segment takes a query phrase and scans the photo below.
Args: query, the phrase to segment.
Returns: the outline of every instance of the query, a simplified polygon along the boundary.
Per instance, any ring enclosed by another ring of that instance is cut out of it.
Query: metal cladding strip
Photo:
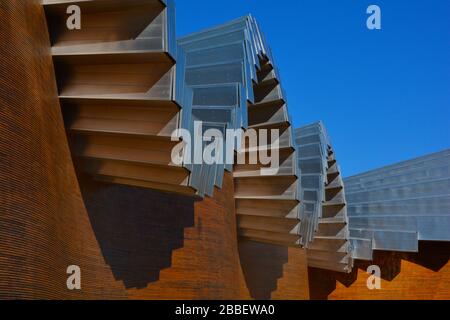
[[[313,241],[315,233],[318,227],[318,222],[322,215],[322,208],[321,203],[325,201],[325,185],[327,182],[327,147],[329,144],[329,139],[321,123],[316,123],[311,125],[296,129],[296,143],[298,147],[297,154],[297,160],[301,175],[301,199],[303,204],[303,208],[301,212],[301,231],[302,237],[301,242],[303,246],[307,247],[309,243]]]
[[[180,102],[175,99],[180,95],[180,85],[175,82],[183,76],[184,67],[175,67],[176,45],[175,36],[174,1],[146,0],[118,1],[114,0],[64,0],[43,0],[52,46],[52,52],[57,78],[59,94],[74,159],[80,170],[91,175],[96,179],[105,182],[131,185],[194,196],[196,191],[188,185],[189,171],[180,165],[172,163],[171,156],[172,149],[180,142],[171,140],[171,133],[180,126]],[[82,28],[73,32],[66,27],[66,9],[68,4],[75,4],[80,7],[82,15]]]
[[[185,77],[183,83],[185,92],[192,92],[192,96],[188,99],[183,99],[186,107],[191,112],[183,112],[183,128],[188,129],[191,133],[193,140],[202,142],[205,131],[215,129],[223,133],[227,129],[237,129],[247,126],[247,99],[253,99],[253,91],[248,89],[252,82],[250,66],[253,64],[253,60],[248,61],[246,57],[252,57],[246,53],[250,42],[246,30],[247,25],[245,19],[241,19],[220,28],[214,28],[179,39],[179,58],[184,58],[186,62],[185,69]],[[184,164],[192,173],[189,181],[190,185],[197,189],[200,196],[206,195],[211,196],[215,185],[221,188],[221,182],[225,169],[232,171],[232,162],[225,165],[215,164],[203,164],[202,149],[191,147],[190,162]],[[202,122],[202,126],[195,126],[195,121]],[[225,151],[225,142],[223,150]]]
[[[199,196],[212,195],[214,185],[220,187],[224,170],[234,171],[236,199],[239,233],[241,237],[258,241],[298,247],[299,239],[299,203],[297,189],[298,182],[293,135],[286,103],[271,53],[256,21],[250,15],[213,28],[186,36],[178,40],[179,53],[185,60],[185,78],[183,83],[186,93],[193,93],[188,99],[183,98],[184,103],[190,104],[185,109],[191,112],[183,112],[183,127],[189,130],[195,138],[202,138],[206,130],[213,129],[223,132],[228,129],[238,130],[245,129],[232,141],[224,141],[224,147],[227,143],[236,142],[235,149],[238,154],[237,159],[244,154],[248,158],[259,154],[258,149],[248,145],[245,136],[255,129],[259,149],[266,150],[279,144],[274,151],[280,155],[279,171],[261,173],[269,167],[259,161],[252,164],[233,164],[228,161],[225,165],[204,163],[184,164],[192,172],[189,183],[198,191]],[[280,135],[277,140],[272,141],[270,129],[277,129]],[[201,156],[198,150],[190,149],[192,158]],[[196,127],[196,121],[203,124],[202,128]]]
[[[300,232],[302,236],[301,244],[307,248],[308,264],[311,267],[349,273],[353,267],[352,248],[349,237],[347,210],[344,187],[339,166],[336,161],[327,132],[322,122],[318,122],[301,128],[296,129],[296,142],[298,146],[298,152],[297,159],[301,174],[301,199],[303,204],[300,218],[301,222]]]
[[[366,260],[371,260],[373,250],[386,250],[408,252],[418,252],[418,241],[450,241],[450,150],[439,152],[385,167],[345,179],[350,229],[350,233],[356,254],[354,258]],[[366,244],[370,242],[370,247]]]

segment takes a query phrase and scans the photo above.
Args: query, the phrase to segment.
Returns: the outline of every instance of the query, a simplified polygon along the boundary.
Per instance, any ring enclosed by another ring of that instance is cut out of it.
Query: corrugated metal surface
[[[193,136],[201,135],[205,132],[194,132],[194,121],[202,121],[209,124],[209,128],[216,128],[222,131],[228,129],[248,128],[248,119],[247,102],[255,102],[255,95],[252,84],[258,82],[257,70],[260,66],[260,57],[265,55],[270,61],[274,61],[266,46],[264,38],[257,27],[256,22],[250,15],[233,21],[220,26],[186,36],[178,40],[179,49],[178,60],[185,60],[185,75],[183,84],[184,92],[192,91],[191,101],[184,99],[183,127],[189,130]],[[192,173],[189,184],[198,190],[199,195],[211,195],[214,185],[220,187],[224,169],[232,171],[232,163],[223,165],[214,164],[212,165],[200,164],[186,166]],[[273,93],[281,98],[282,90]],[[208,174],[209,171],[215,171],[215,175]],[[192,148],[193,158],[195,152]],[[277,73],[275,67],[273,72]]]
[[[303,204],[300,217],[301,223],[300,228],[301,244],[308,249],[308,266],[342,272],[351,272],[353,264],[349,234],[345,193],[340,170],[326,130],[322,121],[296,130],[296,142],[298,146],[297,159],[301,175],[301,199]]]
[[[371,259],[371,250],[412,251],[417,253],[419,240],[430,241],[450,241],[450,149],[441,152],[428,155],[375,170],[345,179],[346,195],[348,203],[348,211],[350,227],[350,233],[355,249],[354,257],[360,259]],[[360,242],[361,238],[372,241],[372,247],[367,246],[367,242]]]
[[[249,15],[222,25],[186,36],[178,40],[178,61],[184,61],[184,72],[182,96],[183,106],[182,127],[190,131],[192,140],[202,139],[207,129],[216,129],[225,134],[226,129],[253,131],[258,136],[257,147],[243,143],[243,131],[232,141],[224,135],[223,154],[227,152],[224,148],[229,144],[235,142],[235,151],[247,156],[257,154],[257,164],[244,163],[207,163],[193,164],[185,163],[185,167],[191,171],[189,185],[196,189],[199,196],[213,196],[214,186],[221,187],[224,170],[234,171],[236,208],[240,236],[254,240],[298,247],[299,233],[299,187],[295,157],[294,135],[287,109],[287,104],[275,63],[270,50],[254,18]],[[262,174],[263,169],[269,168],[261,160],[261,151],[265,148],[274,151],[280,155],[280,164],[276,173]],[[199,150],[191,148],[191,160],[202,157]],[[271,134],[270,129],[278,129],[280,136],[275,140]],[[214,142],[203,142],[203,148],[209,146]],[[201,121],[203,129],[197,128]]]

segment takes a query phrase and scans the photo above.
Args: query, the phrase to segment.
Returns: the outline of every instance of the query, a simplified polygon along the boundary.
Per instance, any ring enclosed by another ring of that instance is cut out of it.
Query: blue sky
[[[281,74],[283,86],[287,94],[289,109],[296,127],[322,119],[328,129],[344,175],[349,176],[389,164],[449,148],[450,142],[450,0],[388,0],[384,1],[344,0],[288,0],[275,2],[270,0],[177,0],[177,31],[180,36],[204,29],[250,13],[256,17],[271,46]],[[366,27],[366,8],[373,3],[381,7],[382,14],[382,30],[369,31]]]

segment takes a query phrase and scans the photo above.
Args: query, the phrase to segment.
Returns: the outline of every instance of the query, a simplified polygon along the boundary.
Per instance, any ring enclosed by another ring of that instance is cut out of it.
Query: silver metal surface
[[[372,250],[384,250],[412,252],[418,251],[418,241],[450,241],[450,149],[441,152],[428,155],[415,159],[388,166],[352,177],[344,179],[348,209],[351,242],[355,245],[354,258],[361,259],[369,259],[370,255],[366,245],[361,245],[361,240],[372,241]]]
[[[312,267],[321,268],[341,272],[351,272],[353,266],[352,247],[348,240],[349,234],[345,194],[339,166],[336,161],[327,132],[322,122],[318,122],[295,130],[295,138],[297,146],[297,163],[301,178],[301,199],[303,204],[300,217],[301,223],[300,228],[301,244],[308,249],[308,265]]]
[[[211,126],[221,130],[249,128],[248,109],[248,104],[271,103],[274,99],[285,103],[283,91],[279,83],[278,72],[273,62],[273,58],[264,38],[254,18],[249,15],[222,25],[192,34],[178,39],[178,50],[177,61],[184,61],[184,75],[180,99],[183,103],[182,128],[188,129],[194,136],[194,121],[207,122]],[[212,195],[213,186],[221,187],[223,178],[224,170],[232,171],[232,164],[207,164],[184,165],[191,171],[190,185],[198,190],[199,196]],[[286,130],[280,137],[279,142],[281,147],[294,147],[292,139],[292,131]],[[258,78],[258,71],[261,67],[260,59],[268,60],[273,69],[263,78]],[[273,123],[289,120],[286,107],[283,112],[266,121]],[[263,95],[259,92],[254,90],[254,83],[267,83],[271,92]],[[289,169],[296,171],[296,167],[293,162],[286,161],[281,167],[282,172],[288,173]],[[188,99],[183,93],[192,94]],[[273,84],[274,88],[270,89]]]

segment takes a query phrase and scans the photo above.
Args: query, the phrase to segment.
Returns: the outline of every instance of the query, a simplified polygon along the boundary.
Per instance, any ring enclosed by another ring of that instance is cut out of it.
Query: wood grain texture
[[[309,300],[308,270],[307,265],[307,255],[304,249],[288,247],[288,261],[283,268],[283,276],[278,281],[276,291],[272,292],[271,298],[277,300]]]
[[[114,279],[106,266],[90,224],[82,199],[67,142],[57,92],[44,13],[39,0],[29,1],[2,1],[0,8],[0,66],[0,166],[0,299],[27,298],[53,299],[58,298],[98,298],[105,296],[112,298],[121,298],[125,296],[123,291],[97,287],[96,281],[114,283]],[[68,291],[66,284],[66,267],[75,263],[82,268],[83,292]]]
[[[59,102],[44,14],[39,0],[33,1],[5,1],[0,5],[0,40],[10,46],[1,46],[0,99],[0,299],[245,299],[250,297],[240,263],[237,239],[233,181],[231,174],[225,176],[223,190],[215,190],[215,197],[197,203],[191,198],[135,187],[101,183],[79,172],[78,178],[71,158]],[[82,273],[82,291],[69,291],[66,287],[66,267],[73,264],[80,265]],[[291,268],[292,275],[298,274],[295,268]]]
[[[233,180],[231,174],[226,173],[222,190],[216,188],[213,198],[207,198],[194,204],[193,218],[192,225],[185,229],[183,237],[183,247],[175,250],[173,254],[171,267],[161,271],[159,281],[149,284],[144,290],[134,289],[129,291],[129,298],[162,299],[247,299],[249,296],[240,265],[237,243],[237,236],[233,197]],[[180,211],[173,210],[175,214],[179,215]]]
[[[308,285],[308,276],[306,252],[302,249],[263,243],[252,241],[241,240],[239,243],[239,249],[242,266],[248,290],[252,298],[260,300],[276,299],[281,300],[306,300],[309,298]]]
[[[58,99],[45,23],[39,1],[31,2],[9,2],[2,7],[1,21],[5,27],[0,30],[1,39],[12,44],[10,50],[2,46],[1,63],[7,68],[1,70],[1,95],[0,150],[1,154],[0,181],[0,299],[24,298],[63,299],[223,299],[249,298],[239,263],[233,195],[233,182],[230,174],[225,178],[223,191],[217,190],[215,198],[196,203],[192,199],[139,188],[98,183],[80,173],[78,182],[71,159]],[[80,265],[82,272],[82,290],[70,292],[66,288],[66,267],[71,264]],[[23,47],[22,37],[28,37],[27,47]]]
[[[309,273],[309,281],[311,299],[349,300],[358,299],[370,300],[374,299],[387,300],[418,300],[429,299],[446,300],[450,299],[450,243],[438,242],[420,242],[419,247],[419,253],[404,253],[381,251],[374,251],[374,260],[370,262],[355,261],[354,271],[348,275],[310,268]],[[368,277],[366,270],[369,265],[379,265],[381,269],[381,290],[369,290],[366,285]]]
[[[39,0],[19,1],[7,0],[0,3],[0,42],[9,44],[0,46],[0,163],[0,299],[246,299],[251,298],[308,299],[308,287],[305,254],[303,250],[247,241],[237,242],[233,181],[231,174],[225,176],[223,190],[215,189],[215,197],[196,202],[191,198],[134,187],[101,183],[79,173],[78,179],[72,162],[59,103],[44,13]],[[312,299],[450,299],[450,243],[421,243],[419,254],[377,252],[373,263],[382,266],[382,291],[369,291],[366,287],[366,262],[357,264],[353,273],[346,275],[309,268],[309,292]],[[82,272],[82,291],[69,291],[66,287],[66,267],[73,264],[80,265]],[[286,207],[274,206],[276,212],[292,209],[290,204]]]
[[[83,195],[96,236],[106,261],[117,283],[124,284],[127,299],[241,299],[250,297],[245,292],[245,286],[239,260],[233,199],[233,184],[231,173],[225,176],[223,190],[215,189],[215,197],[196,202],[190,197],[184,197],[142,188],[130,187],[112,184],[108,185],[93,181],[88,177],[81,177],[81,184]],[[104,282],[97,285],[107,287],[111,284]]]

